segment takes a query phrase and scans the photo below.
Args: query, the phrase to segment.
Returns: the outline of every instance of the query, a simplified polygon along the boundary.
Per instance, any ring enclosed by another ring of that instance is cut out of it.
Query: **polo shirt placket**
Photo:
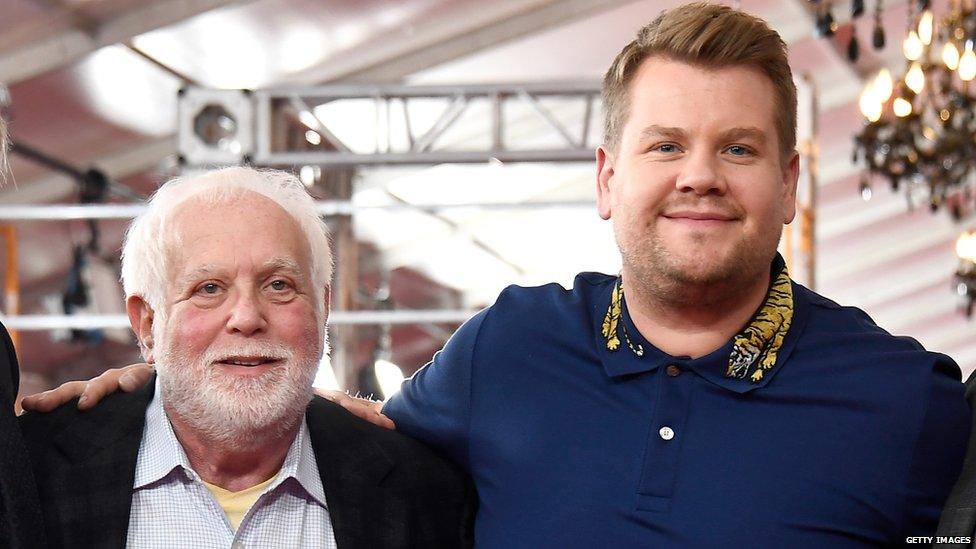
[[[643,467],[638,492],[637,509],[645,511],[665,511],[669,510],[681,459],[681,449],[695,386],[693,377],[689,375],[668,376],[668,369],[672,366],[682,367],[677,362],[673,362],[667,367],[658,367],[654,375],[655,381],[658,385],[658,401],[648,435],[643,462]]]
[[[621,309],[621,319],[629,339],[629,345],[621,345],[615,350],[607,350],[600,326],[596,326],[605,370],[609,375],[631,383],[653,383],[649,393],[657,396],[649,405],[653,411],[649,422],[639,482],[636,488],[636,509],[640,511],[657,512],[669,512],[681,467],[683,442],[689,429],[695,428],[689,421],[696,395],[704,391],[699,386],[703,383],[711,383],[734,393],[743,394],[762,388],[770,382],[780,368],[775,366],[760,382],[725,377],[727,366],[733,347],[732,340],[708,355],[696,359],[668,355],[647,342],[633,323],[624,300]],[[795,303],[793,328],[780,349],[777,364],[783,363],[789,356],[806,319],[806,306]]]

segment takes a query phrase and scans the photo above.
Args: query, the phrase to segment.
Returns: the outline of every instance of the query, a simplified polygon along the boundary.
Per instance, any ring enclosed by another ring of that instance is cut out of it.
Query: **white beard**
[[[214,443],[245,447],[280,437],[295,427],[304,415],[305,409],[312,397],[312,384],[318,364],[317,352],[296,359],[294,351],[282,345],[264,342],[252,342],[226,349],[209,348],[195,363],[165,338],[160,338],[161,333],[153,336],[157,343],[156,364],[162,397],[167,413],[175,414],[193,429]],[[242,355],[278,357],[283,362],[258,377],[238,378],[221,373],[214,364],[223,358]]]

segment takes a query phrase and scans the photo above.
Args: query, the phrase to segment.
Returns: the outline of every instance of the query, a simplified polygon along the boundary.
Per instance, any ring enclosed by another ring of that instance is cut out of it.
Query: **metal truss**
[[[408,86],[404,85],[334,85],[310,88],[268,90],[252,92],[187,88],[180,94],[179,153],[190,166],[249,163],[267,166],[351,166],[499,162],[592,162],[595,144],[590,138],[594,118],[599,121],[600,87],[597,82],[495,85]],[[356,149],[336,135],[331,121],[316,114],[316,106],[351,100],[372,102],[374,117],[362,120],[362,134],[374,137],[371,150]],[[488,105],[489,119],[477,128],[481,134],[466,141],[462,150],[442,143],[444,135],[462,125],[465,112],[474,104]],[[424,100],[429,106],[433,102],[443,108],[431,126],[418,132],[412,117],[412,106]],[[322,141],[311,146],[302,139],[282,138],[283,117],[302,121],[301,130],[316,132]],[[512,112],[521,112],[520,125],[535,119],[535,127],[550,134],[541,140],[536,136],[530,139],[509,129]],[[554,98],[579,110],[571,116],[582,122],[579,128],[570,128],[545,103]],[[223,124],[223,129],[207,134],[208,125]],[[212,117],[216,111],[226,118],[200,119],[205,112]],[[544,147],[532,144],[540,141],[551,144]]]
[[[331,311],[327,323],[332,326],[341,325],[433,324],[460,324],[476,314],[478,310],[471,309],[439,310],[396,309],[398,310],[383,310]],[[58,329],[92,330],[97,329],[127,329],[131,326],[127,315],[97,314],[65,315],[52,315],[32,314],[30,315],[0,315],[0,320],[9,330],[26,331],[38,331]]]
[[[415,203],[372,205],[359,205],[347,200],[316,201],[317,212],[323,216],[350,215],[364,211],[413,212],[417,211],[435,213],[448,210],[477,208],[483,210],[527,210],[538,211],[550,209],[594,209],[595,201],[588,200],[536,201],[512,203],[482,202],[471,202],[446,204],[438,203]],[[80,205],[76,204],[54,205],[0,205],[0,221],[48,220],[127,219],[135,218],[146,210],[147,206],[141,203],[135,204],[98,204]]]

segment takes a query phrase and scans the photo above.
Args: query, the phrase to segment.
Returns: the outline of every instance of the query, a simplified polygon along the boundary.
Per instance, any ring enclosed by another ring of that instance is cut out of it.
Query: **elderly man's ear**
[[[127,298],[126,303],[127,314],[130,321],[130,325],[138,341],[139,347],[146,362],[152,364],[154,363],[153,342],[152,330],[154,314],[152,309],[149,305],[141,296],[134,295]]]

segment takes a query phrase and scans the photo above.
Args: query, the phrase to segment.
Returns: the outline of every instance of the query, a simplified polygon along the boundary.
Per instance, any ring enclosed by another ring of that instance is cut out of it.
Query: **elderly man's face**
[[[772,82],[757,70],[741,67],[707,69],[661,58],[649,58],[639,68],[630,86],[630,114],[622,131],[616,157],[602,155],[598,180],[600,215],[606,219],[612,218],[626,273],[642,279],[656,279],[679,284],[707,284],[754,276],[768,268],[784,223],[790,222],[795,214],[796,156],[782,164],[774,119],[775,97]]]
[[[311,384],[322,350],[317,311],[322,311],[312,287],[309,246],[297,223],[276,203],[254,192],[245,192],[216,203],[196,197],[179,206],[171,221],[178,237],[170,246],[165,315],[157,315],[152,331],[156,340],[156,360],[166,404],[171,410],[213,436],[232,439],[255,429],[264,429],[286,420],[297,420],[311,396]]]

